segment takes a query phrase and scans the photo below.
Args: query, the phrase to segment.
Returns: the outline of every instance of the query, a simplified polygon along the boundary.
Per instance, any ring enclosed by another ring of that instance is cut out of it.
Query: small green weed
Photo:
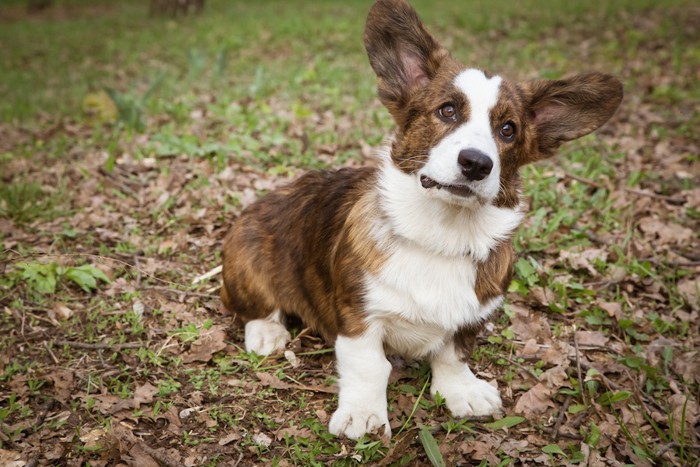
[[[21,262],[16,265],[18,272],[18,280],[25,282],[29,290],[40,295],[55,294],[58,285],[64,282],[71,282],[77,285],[86,292],[96,291],[99,281],[106,283],[111,283],[110,279],[99,269],[89,264],[75,267],[68,267],[60,266],[54,262],[44,263],[34,261],[32,262]]]
[[[0,217],[6,217],[19,224],[27,224],[38,219],[50,219],[58,215],[57,208],[62,195],[59,193],[50,194],[45,192],[39,183],[17,180],[7,184],[0,184]]]

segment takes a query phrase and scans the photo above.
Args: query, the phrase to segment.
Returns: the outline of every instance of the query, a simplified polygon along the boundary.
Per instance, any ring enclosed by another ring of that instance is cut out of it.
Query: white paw
[[[248,352],[254,351],[259,355],[268,355],[276,351],[285,349],[287,343],[291,341],[291,336],[283,324],[275,321],[259,319],[248,322],[245,327],[245,347]]]
[[[391,438],[391,431],[386,410],[375,410],[365,407],[349,407],[341,405],[331,418],[329,426],[329,432],[337,436],[345,436],[351,439],[357,439],[368,433],[373,433],[379,429],[380,433],[387,438]]]
[[[454,417],[479,416],[491,415],[502,411],[502,403],[498,389],[486,382],[477,378],[473,378],[467,383],[458,384],[450,383],[435,387],[435,384],[431,389],[432,394],[439,392],[445,400],[447,406]]]

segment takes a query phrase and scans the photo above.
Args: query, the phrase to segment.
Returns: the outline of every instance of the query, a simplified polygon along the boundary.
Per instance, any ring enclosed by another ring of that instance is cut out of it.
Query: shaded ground
[[[498,384],[507,411],[501,420],[453,419],[443,405],[428,396],[429,368],[420,362],[395,361],[388,395],[393,436],[391,443],[368,437],[356,443],[329,436],[326,423],[336,406],[332,350],[299,327],[287,353],[265,359],[242,352],[242,331],[219,308],[217,275],[192,284],[194,279],[218,265],[221,240],[238,213],[259,196],[309,168],[371,163],[372,150],[391,129],[389,118],[373,97],[373,79],[360,44],[366,4],[314,5],[293,2],[244,5],[210,2],[203,17],[177,21],[149,20],[137,1],[101,11],[75,3],[70,9],[43,17],[7,17],[0,34],[0,90],[9,97],[0,105],[5,120],[0,126],[0,271],[0,465],[313,465],[370,463],[384,465],[466,464],[698,465],[700,442],[698,433],[700,233],[700,113],[700,9],[688,2],[649,3],[629,1],[606,6],[532,2],[524,12],[503,11],[497,19],[488,5],[477,2],[468,14],[450,3],[416,3],[429,26],[460,59],[518,78],[552,77],[593,68],[615,73],[625,80],[626,98],[617,117],[593,136],[566,147],[555,160],[524,171],[531,212],[516,241],[520,257],[507,306],[480,340],[473,358],[481,376]],[[269,22],[271,11],[285,19]]]

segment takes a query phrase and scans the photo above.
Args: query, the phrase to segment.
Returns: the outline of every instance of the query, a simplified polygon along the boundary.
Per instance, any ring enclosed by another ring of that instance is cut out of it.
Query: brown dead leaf
[[[2,449],[0,449],[0,465],[8,467],[22,467],[26,465],[25,461],[21,460],[21,454],[18,452]]]
[[[271,387],[275,389],[290,389],[294,387],[292,384],[283,381],[273,374],[269,373],[261,372],[256,372],[256,375],[263,385]]]
[[[132,461],[131,465],[137,466],[150,467],[159,467],[160,464],[142,448],[138,442],[133,444],[133,445],[129,451],[129,455],[132,457]]]
[[[548,288],[540,287],[535,287],[530,290],[530,294],[538,303],[542,305],[547,306],[555,300],[556,296],[554,292]]]
[[[539,378],[541,382],[546,383],[548,387],[555,389],[562,387],[571,387],[568,376],[565,371],[568,366],[568,361],[564,364],[567,366],[557,366],[549,369],[542,373]]]
[[[542,360],[546,363],[556,366],[563,366],[569,362],[569,355],[574,352],[574,348],[565,341],[555,340],[549,348],[543,353]]]
[[[188,363],[197,361],[206,362],[210,361],[215,353],[226,348],[225,338],[226,334],[224,326],[220,325],[216,325],[207,330],[203,330],[201,335],[191,345],[190,351],[183,356],[183,362]]]
[[[283,440],[286,436],[295,437],[300,437],[310,439],[313,435],[310,429],[307,428],[289,427],[278,430],[275,435],[275,438],[279,441]]]
[[[169,410],[162,415],[169,423],[168,427],[168,431],[176,435],[180,435],[182,423],[179,417],[177,408],[174,405],[169,408]]]
[[[528,339],[525,343],[524,347],[518,352],[518,356],[535,356],[539,352],[540,348],[535,339]]]
[[[599,260],[605,262],[607,259],[607,251],[599,248],[590,248],[578,251],[576,250],[561,250],[559,255],[560,259],[567,262],[573,269],[580,270],[586,269],[592,277],[597,277],[599,274],[593,264],[594,260]]]
[[[48,311],[48,318],[55,322],[59,320],[65,320],[70,318],[74,313],[74,311],[63,303],[56,302]]]
[[[218,424],[216,420],[215,420],[210,416],[208,411],[201,411],[197,413],[197,420],[201,423],[203,423],[206,427],[210,429],[214,427]]]
[[[555,407],[557,406],[551,399],[551,395],[555,392],[553,388],[548,388],[545,383],[540,382],[520,396],[514,407],[514,412],[525,415],[537,414],[545,412],[547,409]]]
[[[105,436],[106,432],[105,428],[99,428],[88,431],[84,434],[80,436],[80,440],[84,445],[88,449],[96,447],[100,445],[99,441]]]
[[[154,396],[158,393],[158,389],[154,386],[147,382],[147,383],[136,388],[134,392],[134,397],[133,402],[136,409],[140,408],[140,404],[147,404],[153,401]]]
[[[495,454],[494,446],[500,445],[500,440],[494,439],[494,436],[485,436],[481,438],[487,441],[482,441],[478,440],[474,441],[461,443],[459,449],[461,453],[469,456],[469,458],[477,460],[487,460],[490,465],[498,465],[499,461]]]
[[[597,301],[597,305],[611,317],[618,319],[622,318],[622,304],[615,302]]]
[[[674,394],[669,398],[669,402],[673,419],[673,428],[675,436],[680,436],[681,433],[692,433],[698,421],[700,413],[697,402],[693,400],[686,394]],[[679,439],[678,442],[683,441]]]
[[[674,359],[672,364],[675,372],[683,377],[683,380],[688,383],[697,382],[695,383],[700,383],[700,353],[697,351],[691,351],[679,356],[680,357]]]
[[[679,293],[688,304],[695,310],[700,310],[700,274],[695,277],[689,277],[679,282],[677,288]]]
[[[219,440],[218,443],[220,446],[224,446],[231,443],[231,442],[238,441],[242,439],[242,437],[240,433],[235,432],[227,435]]]
[[[542,316],[531,312],[528,308],[515,304],[511,304],[510,309],[514,312],[510,319],[511,323],[510,328],[516,337],[524,341],[531,339],[535,339],[539,341],[547,339],[551,336],[551,331],[546,319]]]
[[[575,334],[579,346],[596,346],[603,347],[607,344],[609,339],[600,331],[576,331]]]
[[[658,238],[660,244],[688,245],[694,238],[694,233],[692,229],[674,223],[670,223],[663,221],[656,217],[643,217],[638,223],[640,230],[645,233],[647,237]]]
[[[65,403],[71,399],[74,389],[74,372],[71,370],[61,370],[48,375],[48,379],[53,382],[56,400]]]
[[[520,453],[526,450],[529,445],[528,441],[524,439],[520,440],[516,440],[512,439],[505,442],[498,447],[505,453],[510,456],[514,458],[519,458]]]
[[[120,398],[119,396],[106,394],[108,395],[82,395],[81,398],[86,405],[89,399],[95,400],[93,408],[98,410],[101,413],[105,415],[111,415],[126,409],[133,409],[134,405],[133,400]]]

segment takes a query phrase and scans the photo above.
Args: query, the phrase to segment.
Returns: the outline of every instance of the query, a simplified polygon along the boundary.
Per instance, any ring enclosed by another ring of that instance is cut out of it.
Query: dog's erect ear
[[[623,96],[623,88],[619,80],[609,75],[600,73],[591,73],[575,76],[569,79],[549,81],[545,80],[529,82],[525,87],[528,96],[530,124],[535,127],[537,144],[539,151],[538,158],[550,157],[562,143],[579,138],[597,129],[610,119],[620,104]]]
[[[381,101],[396,118],[397,114],[404,105],[411,91],[424,86],[434,77],[443,60],[450,55],[429,33],[412,7],[403,0],[379,0],[371,7],[366,24],[364,40],[370,63],[378,78],[378,94]]]

